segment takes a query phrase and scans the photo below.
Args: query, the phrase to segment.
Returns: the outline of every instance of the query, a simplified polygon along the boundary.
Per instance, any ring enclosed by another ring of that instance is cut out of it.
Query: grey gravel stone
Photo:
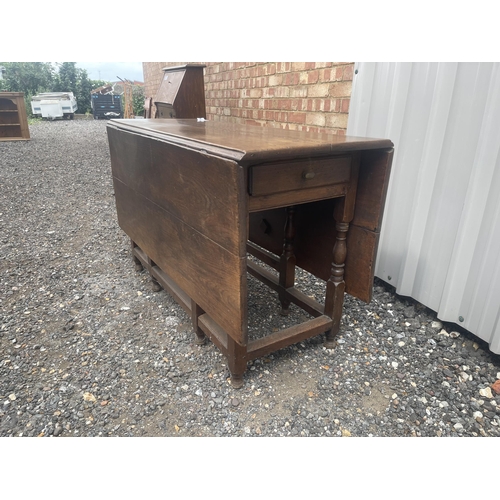
[[[163,289],[155,292],[147,272],[135,270],[131,258],[129,241],[117,224],[105,121],[75,121],[42,122],[30,126],[30,142],[0,142],[0,436],[424,436],[500,436],[500,396],[486,390],[499,378],[500,360],[479,340],[439,321],[433,313],[409,299],[397,296],[391,287],[376,278],[372,303],[367,305],[347,295],[337,347],[332,350],[325,349],[322,335],[250,362],[243,388],[234,391],[227,381],[229,374],[224,358],[212,343],[197,347],[188,316]],[[280,317],[277,297],[260,283],[249,276],[249,331],[251,339],[305,319],[306,315],[292,305],[290,317]],[[297,287],[309,296],[323,297],[325,283],[305,273],[297,272]]]

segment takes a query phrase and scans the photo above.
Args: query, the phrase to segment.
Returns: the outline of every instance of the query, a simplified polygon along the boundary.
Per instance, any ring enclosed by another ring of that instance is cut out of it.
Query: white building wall
[[[375,274],[395,287],[398,294],[411,297],[435,311],[441,320],[457,323],[488,343],[493,352],[500,354],[500,63],[357,63],[355,70],[347,135],[388,138],[395,143],[395,153],[382,229]]]

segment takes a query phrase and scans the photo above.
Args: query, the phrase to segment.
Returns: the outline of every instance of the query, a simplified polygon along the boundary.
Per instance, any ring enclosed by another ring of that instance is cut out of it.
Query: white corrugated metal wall
[[[395,143],[395,153],[382,229],[375,274],[395,287],[398,294],[411,297],[435,311],[440,319],[458,324],[487,342],[494,353],[500,352],[500,63],[357,63],[355,69],[347,135],[388,138]]]

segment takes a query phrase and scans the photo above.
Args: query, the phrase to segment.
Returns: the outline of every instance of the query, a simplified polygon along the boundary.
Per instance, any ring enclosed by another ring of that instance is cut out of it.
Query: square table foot
[[[338,344],[336,339],[326,339],[324,343],[324,346],[328,349],[334,349],[336,348]]]

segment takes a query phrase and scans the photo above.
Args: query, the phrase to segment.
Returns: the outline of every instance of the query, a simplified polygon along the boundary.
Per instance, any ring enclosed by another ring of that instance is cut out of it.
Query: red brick
[[[282,84],[287,86],[298,85],[300,81],[300,73],[294,73],[287,73],[283,75],[283,77]]]
[[[292,108],[292,100],[290,99],[280,99],[278,102],[277,108],[283,110],[291,110]]]
[[[343,76],[343,80],[346,81],[351,81],[353,80],[353,76],[354,66],[355,65],[351,64],[344,67]]]
[[[269,88],[270,87],[262,89],[262,97],[265,98],[271,98],[277,95],[277,89],[278,91],[280,87],[273,87]]]
[[[308,74],[308,79],[307,83],[310,84],[314,84],[318,82],[319,78],[319,70],[313,70],[315,71],[310,71]]]
[[[289,122],[296,123],[305,123],[306,119],[306,113],[296,112],[292,112],[288,114],[288,118]]]
[[[320,73],[320,81],[323,82],[330,82],[332,79],[332,69],[330,68],[326,68],[328,69],[322,69]]]

